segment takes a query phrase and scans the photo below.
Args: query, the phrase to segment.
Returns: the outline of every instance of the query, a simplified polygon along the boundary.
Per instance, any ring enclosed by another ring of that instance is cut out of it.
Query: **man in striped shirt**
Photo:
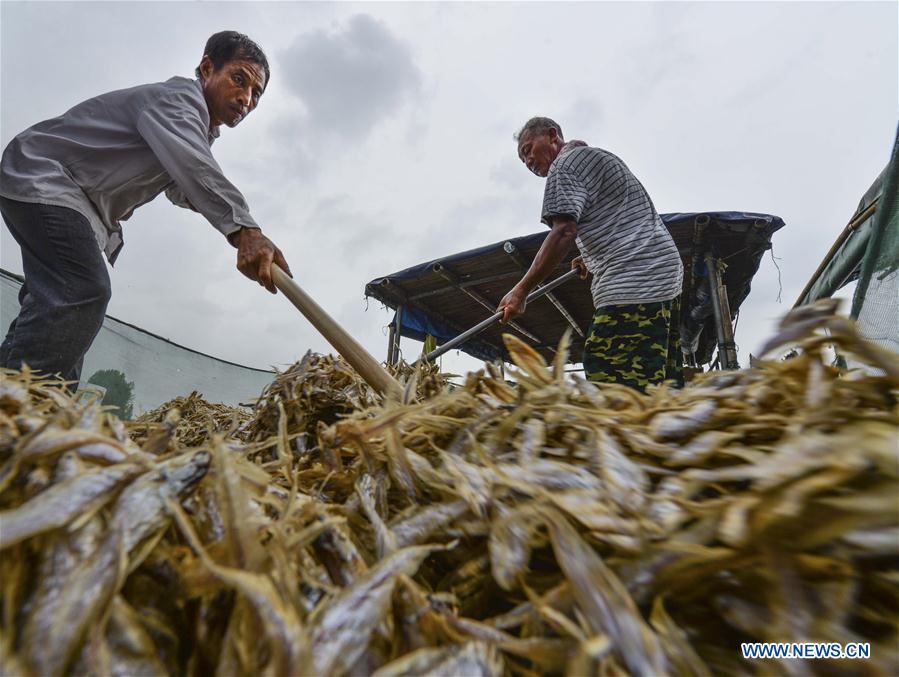
[[[571,264],[582,271],[582,278],[592,275],[591,289],[596,312],[585,345],[583,361],[587,376],[591,381],[621,383],[644,391],[647,385],[670,379],[682,384],[682,362],[678,334],[679,298],[683,276],[682,262],[674,243],[643,186],[616,155],[580,141],[565,142],[559,124],[548,118],[536,117],[528,121],[517,135],[519,157],[533,173],[546,179],[541,219],[551,230],[527,272],[499,304],[504,323],[525,311],[526,296],[553,271],[576,243],[581,253]]]

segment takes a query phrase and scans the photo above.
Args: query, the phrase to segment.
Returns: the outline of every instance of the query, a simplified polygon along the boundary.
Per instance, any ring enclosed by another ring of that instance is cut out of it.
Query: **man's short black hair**
[[[247,36],[235,31],[222,31],[212,35],[208,40],[204,49],[204,56],[209,56],[216,71],[224,64],[235,59],[244,59],[258,64],[263,69],[265,76],[264,91],[268,84],[270,77],[270,68],[266,57],[262,49],[252,40]],[[199,65],[195,71],[197,78],[201,76]]]

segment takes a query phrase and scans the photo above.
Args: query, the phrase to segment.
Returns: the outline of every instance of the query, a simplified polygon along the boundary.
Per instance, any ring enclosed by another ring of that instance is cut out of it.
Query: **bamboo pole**
[[[863,224],[865,220],[876,212],[878,201],[879,203],[879,196],[873,200],[871,204],[849,222],[837,238],[819,265],[806,284],[793,306],[794,309],[799,306],[840,248],[856,228]]]
[[[397,381],[376,361],[374,357],[332,318],[291,278],[274,262],[271,267],[272,279],[275,285],[323,336],[330,344],[359,374],[370,386],[383,395],[397,399],[401,399],[402,389]]]

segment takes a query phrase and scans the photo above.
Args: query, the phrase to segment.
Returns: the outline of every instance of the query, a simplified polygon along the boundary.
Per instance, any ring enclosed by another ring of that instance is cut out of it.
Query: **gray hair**
[[[551,119],[546,117],[533,117],[524,124],[520,131],[513,136],[515,141],[520,141],[526,135],[532,133],[545,133],[552,129],[556,131],[560,139],[564,140],[561,128],[558,123]]]

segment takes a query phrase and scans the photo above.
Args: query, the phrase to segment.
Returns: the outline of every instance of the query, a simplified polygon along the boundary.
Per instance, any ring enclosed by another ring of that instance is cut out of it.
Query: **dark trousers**
[[[33,370],[48,375],[56,375],[74,383],[69,386],[74,391],[80,378],[84,356],[100,329],[111,294],[109,275],[92,228],[84,216],[69,208],[21,202],[0,197],[0,211],[7,226],[21,248],[25,282],[19,293],[20,311],[11,324],[0,349],[0,366],[19,370],[25,363]]]

